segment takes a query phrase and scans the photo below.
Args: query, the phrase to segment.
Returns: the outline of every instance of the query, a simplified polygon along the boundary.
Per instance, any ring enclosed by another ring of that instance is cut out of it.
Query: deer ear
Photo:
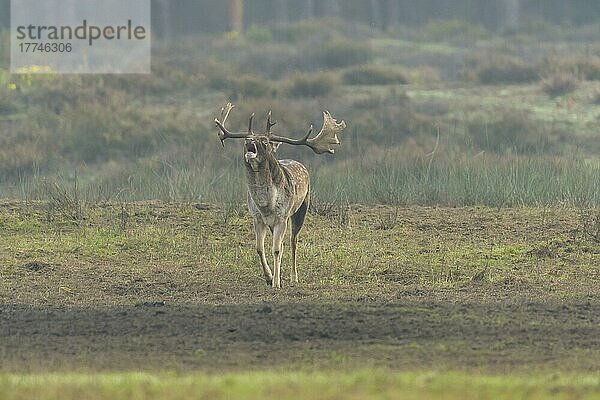
[[[271,147],[272,151],[272,152],[276,152],[279,147],[281,144],[281,142],[270,142]]]

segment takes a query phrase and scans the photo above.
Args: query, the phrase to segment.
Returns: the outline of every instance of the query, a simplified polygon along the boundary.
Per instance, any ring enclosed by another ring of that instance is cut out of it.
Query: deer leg
[[[262,222],[255,219],[254,223],[256,238],[256,250],[258,254],[266,281],[267,285],[271,286],[273,282],[273,277],[270,268],[269,268],[265,254],[264,246],[265,236],[266,236],[268,227]]]
[[[291,278],[291,282],[298,282],[298,277],[296,259],[297,241],[297,237],[300,230],[302,228],[308,207],[309,201],[307,196],[301,206],[296,213],[291,216],[291,249],[292,261]]]
[[[282,254],[283,250],[283,241],[287,228],[287,218],[286,220],[275,226],[273,230],[273,248],[274,268],[273,283],[273,287],[277,288],[281,288],[281,276],[280,271]]]
[[[298,282],[298,277],[296,261],[297,238],[297,231],[295,234],[292,230],[291,241],[291,248],[292,266],[290,278],[290,281],[296,283]]]

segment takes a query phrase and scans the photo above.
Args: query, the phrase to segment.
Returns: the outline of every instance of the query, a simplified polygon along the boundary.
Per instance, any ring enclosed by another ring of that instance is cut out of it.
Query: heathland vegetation
[[[281,157],[295,157],[308,164],[314,178],[315,202],[515,206],[520,205],[563,205],[585,207],[600,205],[600,146],[599,133],[600,53],[593,26],[566,29],[531,20],[524,29],[493,35],[483,27],[458,21],[439,21],[416,28],[400,28],[384,33],[357,24],[349,25],[333,20],[311,20],[284,25],[250,26],[244,37],[236,34],[184,37],[154,43],[152,75],[76,76],[26,73],[9,76],[7,35],[0,42],[0,174],[2,198],[46,199],[60,193],[90,203],[152,199],[171,201],[242,202],[241,151],[235,142],[221,149],[212,120],[227,99],[238,105],[231,126],[245,127],[247,115],[256,111],[259,120],[271,108],[281,133],[301,136],[311,122],[319,127],[322,108],[348,123],[336,156],[316,156],[306,149],[281,148]]]

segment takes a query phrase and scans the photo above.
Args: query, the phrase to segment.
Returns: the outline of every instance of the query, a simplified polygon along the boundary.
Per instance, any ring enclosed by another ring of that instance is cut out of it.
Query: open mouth
[[[255,159],[257,155],[257,151],[256,144],[250,141],[245,143],[245,150],[246,148],[245,158],[247,162],[251,159]]]

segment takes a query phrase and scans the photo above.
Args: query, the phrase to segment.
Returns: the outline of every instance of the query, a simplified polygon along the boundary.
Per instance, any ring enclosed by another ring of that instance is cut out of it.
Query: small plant
[[[364,66],[354,67],[344,72],[343,77],[344,83],[350,85],[380,85],[403,84],[407,84],[408,80],[404,72],[396,68],[364,65]]]
[[[586,240],[591,240],[592,242],[600,244],[600,211],[586,210],[580,210],[580,218],[579,225],[577,229],[578,233]]]
[[[69,221],[73,222],[79,226],[83,219],[83,203],[79,191],[77,176],[75,178],[72,189],[67,189],[66,187],[55,182],[44,181],[42,184],[42,190],[47,202],[46,214],[47,212],[47,221],[49,222],[53,220],[53,213],[56,211]]]
[[[542,84],[542,88],[545,93],[552,97],[556,97],[570,93],[574,91],[578,88],[580,82],[577,76],[573,73],[565,72],[561,72],[553,75],[543,80]]]
[[[376,227],[376,229],[385,230],[389,230],[395,228],[398,222],[399,209],[396,205],[390,209],[379,210]]]
[[[219,226],[226,226],[230,223],[233,218],[240,217],[243,213],[243,208],[240,203],[232,199],[228,199],[230,200],[225,201],[219,209],[218,216],[219,214]]]
[[[332,200],[325,200],[317,197],[313,197],[310,203],[309,212],[316,215],[323,217],[329,220],[339,227],[345,227],[349,225],[350,219],[350,206],[347,200],[343,201],[339,198]]]

